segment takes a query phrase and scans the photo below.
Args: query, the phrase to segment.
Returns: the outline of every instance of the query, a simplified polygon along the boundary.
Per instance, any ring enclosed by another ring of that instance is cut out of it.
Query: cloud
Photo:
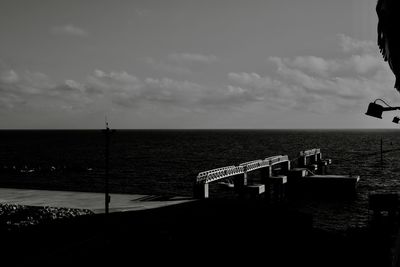
[[[2,68],[0,70],[0,108],[13,108],[17,106],[26,104],[31,99],[40,95],[42,91],[48,90],[50,82],[45,79],[48,77],[41,73],[37,72],[31,72],[27,71],[22,73],[17,73],[15,70]]]
[[[298,56],[292,60],[286,59],[284,59],[286,64],[288,64],[295,68],[303,69],[311,73],[323,76],[327,76],[328,73],[337,70],[339,67],[339,63],[334,60],[327,60],[323,58],[314,56]]]
[[[287,107],[292,106],[293,100],[295,96],[296,91],[296,87],[288,88],[286,84],[269,76],[262,76],[256,73],[247,73],[244,72],[240,73],[229,73],[228,78],[231,83],[239,84],[242,91],[248,95],[244,98],[249,101],[251,100],[261,102],[267,107],[280,108],[283,106]]]
[[[64,83],[59,85],[52,89],[55,94],[75,94],[73,93],[79,94],[83,93],[87,90],[85,85],[73,80],[65,80]]]
[[[186,110],[202,110],[240,107],[250,102],[258,102],[263,100],[263,94],[258,90],[230,86],[212,87],[184,80],[178,80],[165,77],[163,78],[155,78],[149,77],[142,79],[124,72],[114,72],[108,73],[98,70],[88,79],[88,87],[100,88],[108,94],[113,103],[126,108],[138,108],[144,105],[150,105],[160,107],[166,107],[178,109],[183,108]]]
[[[143,86],[142,82],[139,78],[124,71],[119,72],[113,71],[108,73],[101,70],[95,70],[93,74],[88,76],[87,83],[90,87],[94,87],[104,91],[108,93],[113,93],[112,92],[121,94],[126,93],[136,94],[140,91]]]
[[[313,67],[303,66],[299,66],[293,63],[297,60],[293,59],[273,57],[269,59],[277,65],[277,72],[280,76],[283,82],[299,86],[307,93],[312,93],[322,95],[330,95],[338,97],[353,98],[357,98],[361,99],[380,90],[376,86],[378,82],[386,82],[381,80],[377,80],[377,73],[382,72],[387,72],[388,68],[376,57],[370,55],[364,56],[360,56],[354,55],[350,59],[342,60],[338,60],[334,62],[334,68],[327,68],[324,72],[322,76],[315,74],[305,72]],[[372,87],[367,85],[374,85],[375,88],[371,91]]]
[[[300,56],[293,58],[288,58],[270,57],[270,61],[275,63],[280,71],[281,70],[286,67],[287,68],[295,69],[309,74],[314,76],[331,77],[344,75],[348,76],[363,75],[369,74],[381,69],[385,69],[386,65],[377,54],[355,54],[342,59],[328,59],[312,56]]]
[[[378,52],[365,48],[370,45],[366,42],[343,36],[342,40],[346,40],[346,48],[341,56],[333,58],[304,55],[293,57],[270,57],[269,61],[273,63],[275,70],[267,74],[252,72],[228,72],[225,82],[219,84],[197,83],[187,79],[175,79],[167,76],[155,77],[141,77],[125,71],[108,71],[96,69],[82,80],[66,79],[62,81],[54,81],[44,73],[29,71],[19,71],[5,66],[0,66],[0,109],[12,111],[23,107],[27,110],[34,109],[69,112],[97,112],[109,109],[127,111],[132,110],[139,113],[153,112],[154,116],[168,116],[168,114],[193,113],[200,112],[214,115],[238,109],[250,112],[256,109],[260,112],[283,110],[322,113],[330,113],[353,112],[360,109],[364,110],[366,104],[377,98],[395,98],[397,92],[392,90],[394,78],[389,68],[381,58]],[[342,44],[339,39],[338,46]]]
[[[321,113],[334,111],[339,112],[353,111],[362,107],[367,103],[376,98],[380,97],[395,98],[395,90],[385,90],[385,88],[392,88],[393,78],[389,68],[381,58],[377,50],[372,48],[372,43],[368,41],[360,41],[347,36],[341,35],[339,43],[343,50],[343,58],[327,58],[312,56],[299,56],[291,58],[279,57],[272,57],[268,59],[276,65],[276,72],[265,76],[255,73],[229,73],[228,78],[231,83],[240,85],[243,90],[264,97],[263,103],[269,107],[276,107],[288,109],[305,110]]]
[[[88,103],[92,103],[95,96],[99,94],[99,91],[92,88],[89,83],[83,84],[71,79],[68,79],[60,83],[54,81],[47,75],[43,73],[30,71],[17,72],[13,70],[3,69],[0,69],[0,109],[18,109],[22,108],[46,110],[50,109],[61,109],[67,106],[71,109],[82,109],[86,107]]]
[[[240,73],[229,73],[228,76],[229,80],[243,85],[249,86],[260,89],[272,88],[273,87],[279,86],[279,81],[275,80],[274,80],[270,77],[267,76],[263,77],[256,73],[247,73],[244,72]]]
[[[359,40],[343,34],[339,34],[338,36],[340,40],[340,45],[344,52],[354,52],[373,53],[379,50],[377,47],[376,42],[367,40]]]
[[[11,84],[17,82],[18,82],[19,78],[18,74],[13,70],[11,69],[12,70],[8,70],[1,72],[0,73],[0,81],[4,83]]]
[[[93,75],[89,76],[87,83],[89,87],[96,88],[100,88],[109,98],[114,103],[126,107],[135,108],[139,105],[145,103],[153,105],[172,105],[178,107],[182,106],[189,107],[196,104],[210,90],[206,86],[183,80],[177,80],[169,78],[155,78],[149,77],[142,79],[125,72],[111,72],[107,73],[100,70],[96,70]]]
[[[57,35],[61,35],[78,36],[83,37],[88,35],[87,31],[79,27],[75,26],[71,24],[67,24],[69,25],[57,26],[53,27],[51,30],[52,33]]]
[[[62,82],[55,82],[43,73],[26,71],[21,73],[11,72],[10,70],[1,72],[0,89],[0,97],[3,108],[17,108],[23,106],[32,108],[36,107],[42,109],[61,109],[71,112],[85,109],[89,110],[104,108],[129,109],[139,110],[153,107],[163,112],[170,109],[177,110],[183,109],[187,112],[218,110],[242,107],[250,103],[264,102],[264,91],[257,88],[248,88],[240,86],[224,85],[217,87],[200,84],[185,80],[177,80],[166,77],[160,78],[149,77],[141,78],[124,71],[105,71],[96,69],[82,81],[67,79]],[[259,81],[259,87],[263,86],[268,81]]]

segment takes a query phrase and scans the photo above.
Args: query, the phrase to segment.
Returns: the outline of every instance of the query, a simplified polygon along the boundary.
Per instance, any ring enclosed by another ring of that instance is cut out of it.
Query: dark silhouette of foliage
[[[378,0],[376,8],[377,15],[379,20],[377,29],[378,31],[378,45],[385,61],[387,61],[396,78],[396,81],[394,86],[400,93],[400,37],[398,25],[399,25],[400,1],[398,0]]]

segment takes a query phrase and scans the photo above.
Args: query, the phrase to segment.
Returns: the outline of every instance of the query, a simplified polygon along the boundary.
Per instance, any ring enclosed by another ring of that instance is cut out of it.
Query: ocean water
[[[357,193],[354,199],[315,200],[300,200],[290,204],[300,210],[314,215],[314,226],[328,230],[344,230],[350,227],[365,226],[370,216],[368,208],[368,195],[377,192],[398,192],[400,188],[400,131],[396,130],[118,130],[112,134],[110,150],[110,187],[112,192],[125,193],[173,195],[191,196],[193,184],[198,172],[229,165],[237,165],[244,162],[276,155],[288,155],[291,160],[297,158],[299,151],[314,148],[321,148],[323,158],[331,158],[333,163],[329,169],[332,174],[353,174],[361,176]],[[104,192],[104,164],[105,136],[101,130],[26,130],[22,131],[4,130],[0,132],[0,186],[12,187]],[[212,197],[220,197],[219,190],[212,190]],[[383,146],[383,160],[381,163],[381,139]]]

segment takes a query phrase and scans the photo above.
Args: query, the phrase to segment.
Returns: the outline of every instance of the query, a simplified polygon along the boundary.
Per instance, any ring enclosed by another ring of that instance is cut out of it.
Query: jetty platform
[[[194,197],[201,199],[206,199],[210,197],[209,188],[213,183],[217,183],[221,185],[227,185],[235,190],[240,197],[263,197],[270,201],[279,202],[285,199],[286,192],[289,197],[294,196],[305,196],[310,197],[325,196],[329,195],[335,197],[349,196],[352,197],[356,194],[357,185],[360,179],[360,175],[337,175],[327,174],[327,171],[332,163],[332,159],[326,159],[322,158],[321,149],[316,148],[307,150],[300,151],[299,156],[291,160],[288,155],[278,155],[246,162],[240,164],[236,166],[232,165],[201,172],[197,175],[194,187]],[[223,182],[228,179],[229,182]]]
[[[75,209],[86,209],[98,214],[105,213],[105,193],[66,191],[43,190],[29,189],[0,188],[0,203],[15,204],[20,205],[44,207],[72,208]],[[152,195],[126,194],[118,194],[110,193],[111,199],[109,208],[109,212],[117,212],[132,211],[158,208],[195,201],[195,199],[177,196],[171,197]]]

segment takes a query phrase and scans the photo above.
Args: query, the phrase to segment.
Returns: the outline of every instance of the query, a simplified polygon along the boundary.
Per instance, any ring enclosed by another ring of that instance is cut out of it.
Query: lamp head
[[[382,119],[382,114],[384,110],[384,109],[381,105],[374,103],[371,102],[368,107],[367,112],[365,114],[373,117]]]
[[[399,124],[400,120],[400,118],[397,116],[396,115],[393,119],[393,123]]]

